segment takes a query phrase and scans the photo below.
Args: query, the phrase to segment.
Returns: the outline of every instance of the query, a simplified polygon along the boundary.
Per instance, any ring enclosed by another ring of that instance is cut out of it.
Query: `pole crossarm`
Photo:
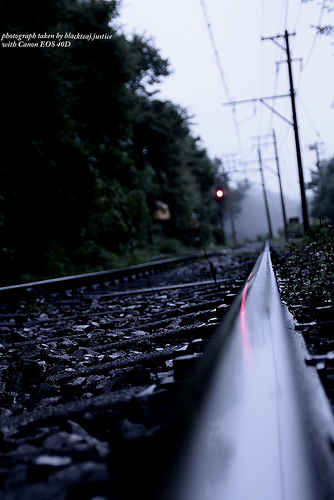
[[[254,98],[241,100],[235,101],[224,102],[222,106],[239,104],[245,103],[254,102],[261,100],[271,100],[279,98],[288,97],[290,97],[290,94],[281,94],[283,95],[274,96],[270,96],[258,98]]]
[[[262,40],[269,40],[267,39],[273,40],[279,38],[285,38],[287,34],[281,35],[277,34],[279,35],[267,37],[262,37]],[[287,33],[288,36],[295,36],[296,34],[296,32],[292,32],[294,33]]]
[[[229,102],[223,103],[223,106],[241,104],[252,102],[260,102],[270,109],[273,112],[281,118],[290,125],[293,126],[293,122],[292,122],[286,118],[267,103],[264,101],[269,100],[274,100],[272,99],[291,97],[290,94],[284,94],[282,95],[265,97],[248,99],[235,101],[231,101]]]
[[[285,29],[285,34],[267,37],[262,37],[262,40],[270,40],[272,41],[285,51],[287,59],[289,79],[290,94],[268,97],[256,98],[238,101],[231,101],[227,103],[223,103],[223,105],[233,105],[251,102],[255,102],[259,101],[267,107],[286,122],[293,127],[294,131],[297,161],[302,209],[304,230],[309,229],[309,224],[307,202],[305,191],[305,187],[301,154],[296,107],[295,102],[295,94],[291,63],[293,61],[291,58],[289,43],[289,37],[294,35],[297,33],[289,33]],[[279,113],[265,101],[272,99],[282,98],[280,97],[290,97],[292,112],[292,122]],[[285,38],[285,47],[276,41],[281,38]],[[262,170],[261,161],[261,155],[259,149],[259,157],[260,167]]]
[[[275,114],[281,118],[290,125],[292,126],[294,125],[293,122],[292,122],[286,118],[281,114],[277,111],[273,107],[268,104],[262,99],[260,97],[259,101],[267,107]]]
[[[285,35],[275,35],[277,36],[263,37],[261,39],[262,41],[269,40],[271,40],[283,50],[286,52],[287,52],[287,48],[283,45],[282,45],[275,40],[279,38],[284,38],[287,36]],[[288,34],[288,36],[295,36],[296,34],[295,32],[293,33]]]

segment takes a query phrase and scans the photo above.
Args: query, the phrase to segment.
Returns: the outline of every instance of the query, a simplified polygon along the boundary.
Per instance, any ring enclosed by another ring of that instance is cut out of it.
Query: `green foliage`
[[[3,32],[34,33],[110,34],[113,39],[92,41],[72,40],[70,48],[2,48],[3,133],[0,154],[0,256],[2,263],[0,274],[0,285],[103,269],[124,261],[130,263],[133,256],[158,253],[161,246],[154,237],[173,238],[169,246],[177,248],[176,239],[183,245],[198,246],[217,241],[218,214],[212,191],[215,173],[213,164],[190,130],[190,118],[185,110],[171,103],[154,99],[152,87],[169,74],[169,62],[162,58],[150,39],[137,35],[127,38],[116,24],[120,1],[86,0],[46,0],[42,3],[8,2],[0,0],[0,15],[3,22]],[[163,228],[152,224],[151,199],[156,199],[168,204],[172,218]]]
[[[180,240],[175,238],[162,238],[156,243],[158,243],[157,247],[159,251],[159,253],[163,255],[164,256],[170,256],[181,255],[186,253],[186,247],[182,244]]]
[[[265,241],[269,240],[269,233],[260,233],[256,235],[256,240],[259,241]]]
[[[130,156],[131,137],[134,117],[133,110],[138,99],[134,85],[143,91],[168,73],[168,62],[162,59],[155,48],[139,36],[130,41],[115,28],[118,2],[61,0],[49,0],[37,5],[19,1],[11,3],[0,2],[0,14],[5,23],[2,31],[21,33],[107,33],[113,35],[112,40],[93,41],[71,40],[71,48],[24,48],[14,47],[2,49],[2,70],[6,77],[2,79],[2,95],[6,96],[3,116],[4,130],[0,155],[0,234],[2,246],[0,252],[3,264],[0,279],[2,283],[20,281],[22,275],[46,276],[69,271],[70,263],[80,265],[79,248],[84,248],[87,241],[92,240],[109,251],[118,251],[128,240],[136,244],[142,236],[142,226],[146,223],[147,209],[138,186],[138,173]],[[103,199],[110,195],[109,204]],[[58,248],[56,254],[49,248]]]
[[[130,240],[135,246],[141,240],[148,221],[148,217],[147,206],[141,192],[135,188],[131,190],[119,182],[118,178],[107,181],[99,180],[96,187],[96,195],[94,199],[93,211],[90,218],[86,236],[87,238],[97,242],[103,247],[115,252],[120,252]]]
[[[316,28],[318,33],[324,35],[333,35],[334,33],[334,26],[329,24],[327,25],[317,25],[312,27]],[[329,13],[333,10],[334,0],[323,0],[322,5],[322,9],[327,9]],[[314,1],[312,0],[300,0],[303,2]]]
[[[282,267],[280,271],[282,296],[289,304],[303,305],[315,307],[325,305],[333,302],[334,298],[334,231],[332,226],[324,227],[325,216],[321,215],[320,219],[320,224],[314,229],[310,229],[306,236],[306,245],[299,249],[295,244],[292,251],[292,255]]]
[[[150,100],[139,100],[137,107],[137,113],[138,119],[134,125],[133,146],[133,158],[139,171],[150,166],[154,173],[146,187],[146,197],[157,199],[168,204],[172,216],[169,226],[169,233],[171,237],[178,238],[188,245],[193,245],[196,238],[204,245],[212,236],[211,226],[213,215],[216,209],[212,193],[212,188],[214,181],[214,174],[213,165],[205,150],[199,147],[196,140],[190,134],[189,118],[185,110],[168,101]],[[199,223],[197,229],[193,226],[196,219]]]
[[[322,213],[326,213],[327,217],[332,221],[334,221],[334,157],[322,163],[318,166],[317,170],[313,172],[312,185],[314,192],[314,198],[312,204],[312,215],[317,218]]]

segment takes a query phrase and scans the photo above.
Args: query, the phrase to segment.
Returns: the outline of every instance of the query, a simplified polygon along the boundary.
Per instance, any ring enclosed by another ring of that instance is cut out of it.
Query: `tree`
[[[317,30],[319,34],[328,35],[333,35],[334,33],[334,26],[332,25],[317,25],[319,26],[314,26]],[[323,9],[327,9],[328,11],[332,11],[334,7],[334,0],[324,0],[322,3],[322,7]],[[312,1],[314,0],[301,0],[303,2]]]
[[[89,42],[81,39],[71,39],[71,48],[18,47],[2,47],[2,93],[6,106],[2,119],[5,127],[0,154],[1,170],[0,175],[1,255],[4,273],[19,281],[22,274],[35,274],[43,273],[55,246],[62,248],[69,258],[86,239],[91,227],[96,227],[96,208],[105,209],[105,204],[99,201],[107,190],[114,208],[121,218],[116,225],[119,229],[131,217],[133,195],[138,177],[134,164],[129,155],[133,122],[133,112],[139,91],[144,94],[146,88],[168,74],[168,62],[160,57],[157,50],[141,37],[129,40],[114,27],[119,2],[96,0],[82,2],[75,0],[47,0],[41,4],[30,4],[21,0],[9,3],[0,0],[0,17],[4,20],[2,32],[13,35],[69,33],[73,35],[92,33],[112,35],[112,39]],[[114,239],[124,239],[124,231],[119,234],[115,229]],[[146,217],[146,212],[142,210],[136,215]],[[136,232],[132,230],[128,235],[130,239]],[[118,196],[121,185],[123,195]]]
[[[214,174],[213,163],[208,157],[206,151],[198,146],[198,139],[191,136],[190,127],[190,118],[185,110],[168,101],[150,100],[141,100],[138,104],[137,113],[138,119],[134,126],[133,145],[133,158],[138,170],[151,166],[154,172],[151,184],[147,187],[146,194],[147,199],[157,199],[167,204],[172,216],[168,227],[169,235],[180,238],[185,244],[194,244],[195,239],[203,244],[212,238],[210,227],[212,223],[212,215],[215,209],[212,193],[212,187],[214,183]]]
[[[250,186],[249,181],[246,179],[237,183],[235,187],[231,186],[230,176],[223,168],[222,162],[219,158],[215,158],[214,164],[216,183],[223,188],[224,192],[224,199],[227,200],[224,206],[225,217],[230,217],[230,218],[239,214],[241,210],[241,205],[246,193]]]
[[[172,214],[170,233],[191,245],[195,234],[203,242],[211,239],[214,208],[210,193],[214,175],[212,163],[196,137],[192,137],[187,112],[171,103],[155,100],[152,87],[169,74],[168,60],[162,58],[150,39],[136,35],[129,38],[122,34],[116,24],[120,1],[86,0],[45,0],[42,5],[17,0],[10,3],[0,0],[0,15],[3,22],[2,32],[17,38],[29,33],[35,35],[38,47],[20,47],[18,43],[2,47],[2,93],[6,105],[2,118],[5,127],[0,154],[0,256],[3,262],[0,279],[3,284],[93,270],[108,265],[107,255],[114,252],[119,254],[147,244],[150,221],[150,200],[152,196],[168,203]],[[57,34],[66,35],[70,47],[40,47],[40,34],[55,40]],[[89,41],[80,36],[90,34],[103,38]]]
[[[322,162],[317,171],[313,172],[313,185],[314,197],[312,203],[312,216],[318,218],[321,214],[325,214],[333,223],[334,219],[334,157],[326,161]]]

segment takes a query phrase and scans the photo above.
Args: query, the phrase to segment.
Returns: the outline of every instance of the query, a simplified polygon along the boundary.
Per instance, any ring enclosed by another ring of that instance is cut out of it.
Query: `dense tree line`
[[[318,219],[321,215],[325,215],[330,221],[332,225],[334,222],[334,156],[333,158],[319,162],[316,167],[312,172],[312,180],[309,187],[313,189],[314,195],[312,201],[312,206],[311,215]]]
[[[169,65],[150,41],[138,35],[128,39],[117,26],[119,1],[46,0],[42,2],[0,1],[1,33],[15,35],[2,41],[13,43],[1,46],[2,66],[3,132],[0,156],[0,254],[1,260],[0,285],[21,281],[105,268],[113,264],[113,256],[152,245],[156,234],[180,240],[185,245],[205,245],[217,238],[218,217],[213,194],[215,178],[214,165],[190,130],[190,120],[185,110],[169,102],[159,100],[150,88],[169,74]],[[51,35],[51,42],[59,34],[109,35],[113,37],[91,41],[79,38],[68,38],[70,47],[40,47],[38,34]],[[172,217],[157,228],[153,216],[157,200],[167,205]],[[23,38],[19,47],[20,34],[36,34],[38,47],[25,46]]]
[[[311,181],[307,187],[313,190],[314,195],[312,200],[311,213],[313,217],[318,218],[323,215],[328,218],[332,225],[334,222],[334,157],[323,161],[317,161],[316,168],[311,171]],[[334,24],[325,25],[314,25],[319,34],[333,36],[334,32]],[[322,7],[323,9],[327,9],[329,12],[333,10],[334,4],[334,0],[324,0]]]

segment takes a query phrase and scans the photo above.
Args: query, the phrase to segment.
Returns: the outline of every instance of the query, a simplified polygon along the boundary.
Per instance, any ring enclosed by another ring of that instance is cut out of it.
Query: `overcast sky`
[[[283,95],[289,92],[286,52],[271,40],[262,41],[261,37],[270,37],[284,34],[285,29],[297,35],[289,37],[293,68],[294,86],[297,92],[297,112],[305,180],[310,180],[310,168],[314,167],[316,159],[315,151],[308,146],[319,142],[319,149],[323,159],[334,156],[334,92],[334,51],[333,38],[316,35],[316,31],[311,25],[334,23],[334,13],[328,13],[317,0],[306,2],[299,0],[240,0],[236,2],[217,0],[123,0],[119,21],[124,32],[143,34],[152,38],[162,57],[169,59],[173,73],[159,85],[159,99],[168,99],[186,108],[194,118],[193,134],[201,137],[202,143],[211,158],[220,157],[231,171],[231,179],[236,181],[246,176],[243,169],[247,168],[247,176],[256,186],[260,179],[257,163],[257,136],[271,134],[274,128],[276,134],[284,194],[288,196],[299,197],[299,187],[293,127],[259,102],[224,107],[223,103],[276,95]],[[267,146],[262,146],[266,182],[270,189],[278,190],[277,176],[274,172],[276,167],[273,157],[272,137],[261,137],[260,142],[270,142]],[[273,101],[266,101],[288,120],[292,120],[290,98],[280,98]],[[219,71],[204,9],[209,20],[223,75]],[[275,40],[284,47],[284,37]]]

